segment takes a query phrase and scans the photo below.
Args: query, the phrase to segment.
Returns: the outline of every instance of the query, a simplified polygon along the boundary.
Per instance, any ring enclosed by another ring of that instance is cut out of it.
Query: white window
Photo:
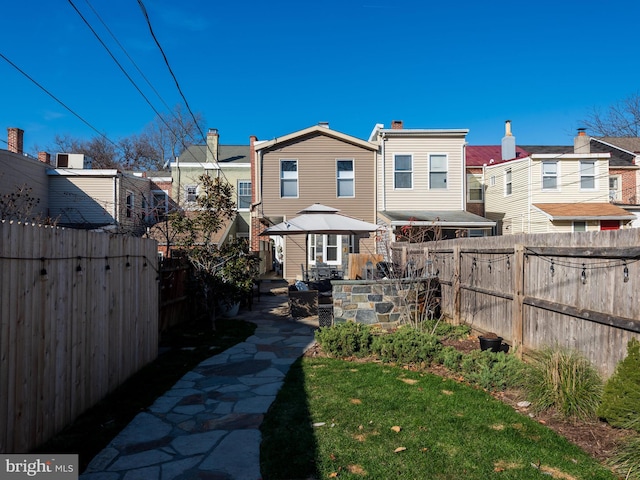
[[[353,160],[337,160],[337,197],[355,197],[354,178],[354,164]]]
[[[512,172],[511,168],[509,168],[505,170],[505,195],[508,196],[512,194]]]
[[[248,210],[250,207],[252,195],[251,192],[251,181],[243,180],[239,180],[237,188],[237,208],[240,210]]]
[[[573,224],[573,232],[586,232],[586,221],[574,221]]]
[[[472,174],[467,174],[467,202],[483,202],[483,194],[482,175]]]
[[[133,215],[134,205],[134,193],[130,191],[126,191],[126,217],[130,219]]]
[[[596,188],[595,181],[595,161],[591,160],[584,160],[580,162],[580,188],[584,190],[592,190]]]
[[[394,155],[394,189],[412,189],[412,155]]]
[[[429,157],[429,189],[447,189],[447,154],[431,154]]]
[[[609,177],[609,201],[613,202],[622,200],[621,183],[621,175],[613,175]]]
[[[187,185],[185,188],[185,197],[187,202],[195,202],[197,198],[197,185]]]
[[[493,176],[490,176],[490,186],[492,187],[496,185],[496,179],[495,175],[491,175]]]
[[[297,160],[281,160],[280,169],[280,176],[281,198],[298,198],[298,164]]]
[[[331,265],[340,265],[342,261],[342,236],[334,234],[309,234],[309,263],[313,265],[320,263],[325,263]]]
[[[542,161],[542,190],[556,190],[558,187],[558,165],[557,161]]]

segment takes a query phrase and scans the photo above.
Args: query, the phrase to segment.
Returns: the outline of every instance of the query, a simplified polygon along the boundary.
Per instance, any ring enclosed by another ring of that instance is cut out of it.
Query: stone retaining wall
[[[433,285],[434,280],[426,279],[422,280],[411,279],[401,280],[331,280],[332,288],[334,324],[349,321],[365,324],[398,324],[408,312],[416,310],[416,299],[420,296],[418,292],[426,292],[429,284]]]

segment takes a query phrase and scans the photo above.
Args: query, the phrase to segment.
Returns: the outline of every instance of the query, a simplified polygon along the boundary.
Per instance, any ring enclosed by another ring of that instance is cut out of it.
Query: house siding
[[[31,159],[22,155],[2,150],[0,156],[0,195],[16,192],[16,189],[26,185],[32,189],[30,195],[34,198],[40,201],[32,213],[32,216],[42,215],[46,217],[49,213],[49,196],[47,171],[53,169],[50,166],[37,160]]]
[[[498,222],[498,233],[505,234],[527,233],[572,232],[572,222],[557,222],[553,224],[547,216],[531,205],[538,203],[601,203],[609,201],[608,179],[609,175],[608,161],[600,159],[587,159],[595,161],[595,170],[596,184],[594,189],[584,190],[580,189],[580,159],[564,159],[559,156],[555,159],[526,158],[485,168],[484,182],[485,186],[485,217]],[[558,164],[557,177],[558,188],[553,190],[542,190],[542,161],[557,160]],[[512,171],[512,195],[506,197],[504,184],[505,172],[509,167]],[[495,177],[495,186],[491,185],[491,177]],[[595,225],[588,224],[588,228],[592,229]]]
[[[296,216],[299,211],[315,203],[323,204],[340,210],[340,213],[375,224],[375,151],[367,149],[315,131],[312,135],[301,137],[273,147],[262,152],[262,196],[261,215],[268,218],[291,218]],[[306,265],[306,240],[304,235],[285,236],[284,256],[285,260],[284,278],[295,278],[301,276],[301,265]],[[298,198],[280,198],[280,163],[281,159],[294,159],[298,161]],[[336,159],[354,159],[354,184],[355,196],[348,198],[337,197]],[[371,237],[360,244],[363,251],[369,250],[373,251],[374,243]]]
[[[102,225],[113,224],[117,215],[115,184],[115,178],[111,177],[63,176],[50,176],[50,213],[52,218],[57,219],[61,225],[82,224],[93,224]]]
[[[387,210],[452,210],[465,208],[464,191],[464,180],[465,170],[463,156],[463,149],[465,140],[463,136],[451,138],[426,138],[421,136],[409,137],[397,137],[390,135],[385,142],[384,151],[384,159],[380,160],[378,184],[378,209],[382,211]],[[394,189],[394,158],[395,154],[411,154],[413,159],[413,172],[412,189]],[[447,189],[432,189],[429,185],[429,154],[447,154]]]
[[[523,159],[485,168],[484,180],[485,186],[485,217],[500,223],[497,226],[498,234],[505,234],[520,233],[527,230],[528,221],[529,189],[528,175],[529,167],[529,159]],[[512,195],[505,195],[505,176],[508,168],[512,169]],[[495,185],[491,185],[492,177],[495,177]]]
[[[532,203],[594,203],[609,202],[608,162],[600,160],[595,161],[596,188],[591,190],[581,190],[580,185],[580,159],[558,159],[558,190],[542,190],[542,161],[534,158],[531,165],[531,183]]]

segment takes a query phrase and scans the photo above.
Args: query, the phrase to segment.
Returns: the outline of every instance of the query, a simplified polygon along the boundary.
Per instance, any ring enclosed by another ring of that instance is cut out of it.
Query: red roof
[[[480,167],[486,164],[486,165],[498,163],[502,161],[502,149],[501,145],[490,145],[488,146],[467,146],[466,151],[466,166],[471,167],[475,166]],[[520,147],[516,146],[516,158],[523,158],[529,155],[529,153]],[[493,158],[494,162],[490,162]]]

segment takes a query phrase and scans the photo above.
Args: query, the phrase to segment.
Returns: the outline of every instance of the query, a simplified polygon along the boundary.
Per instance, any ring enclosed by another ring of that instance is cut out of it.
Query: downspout
[[[113,189],[113,210],[112,215],[114,219],[116,226],[120,226],[119,209],[119,177],[117,173],[114,178]]]
[[[531,156],[529,156],[528,167],[528,207],[527,211],[528,221],[528,228],[526,233],[531,233],[531,219],[532,197],[532,161]]]
[[[380,135],[381,137],[381,146],[382,166],[381,193],[382,191],[381,208],[382,211],[386,211],[386,180],[385,182],[386,174],[386,168],[385,149],[386,135],[383,131]]]
[[[461,194],[462,194],[462,210],[466,212],[466,197],[467,187],[466,156],[466,148],[467,144],[465,141],[462,146],[462,186],[463,186]]]

